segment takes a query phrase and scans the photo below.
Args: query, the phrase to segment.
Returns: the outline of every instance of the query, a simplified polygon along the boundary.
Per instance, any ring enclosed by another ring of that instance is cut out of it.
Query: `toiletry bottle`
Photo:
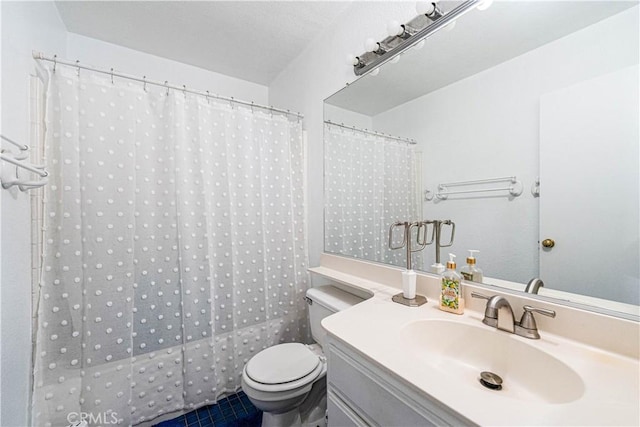
[[[440,310],[451,312],[457,314],[463,314],[464,310],[464,302],[461,281],[461,276],[455,271],[456,267],[456,264],[454,260],[455,256],[454,254],[449,254],[450,260],[447,262],[446,269],[441,277]]]
[[[466,258],[467,263],[468,264],[461,269],[461,273],[462,277],[466,280],[475,282],[482,283],[483,279],[483,273],[481,269],[476,266],[476,259],[473,254],[480,252],[477,250],[469,250],[469,257]]]

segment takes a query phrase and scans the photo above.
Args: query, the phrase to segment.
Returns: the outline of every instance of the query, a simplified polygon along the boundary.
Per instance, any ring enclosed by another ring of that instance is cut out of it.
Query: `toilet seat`
[[[325,370],[325,365],[319,356],[302,343],[287,343],[270,347],[255,355],[245,366],[243,372],[244,381],[253,389],[265,392],[282,392],[297,389],[313,383]]]

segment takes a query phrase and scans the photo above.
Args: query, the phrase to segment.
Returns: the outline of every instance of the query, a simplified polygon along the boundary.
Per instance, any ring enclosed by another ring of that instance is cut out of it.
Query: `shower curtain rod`
[[[112,77],[117,77],[140,82],[146,84],[164,87],[168,89],[176,90],[185,93],[189,93],[210,98],[222,100],[247,106],[254,108],[258,108],[294,116],[300,119],[304,118],[303,114],[279,108],[257,104],[253,102],[238,100],[232,97],[227,97],[209,93],[209,91],[199,91],[188,89],[184,85],[181,87],[164,82],[151,80],[117,72],[112,68],[111,70],[106,70],[80,64],[79,61],[74,62],[58,59],[56,54],[52,57],[46,57],[42,52],[33,51],[32,55],[35,60],[49,61],[54,63],[54,71],[57,64],[73,67],[78,69],[83,69],[109,75]]]
[[[338,124],[329,120],[325,120],[324,123],[338,127],[356,131],[377,136],[381,136],[387,138],[403,142],[413,145],[417,144],[416,140],[409,138],[399,137],[383,133],[365,129],[360,129],[353,126],[347,126],[342,123]]]

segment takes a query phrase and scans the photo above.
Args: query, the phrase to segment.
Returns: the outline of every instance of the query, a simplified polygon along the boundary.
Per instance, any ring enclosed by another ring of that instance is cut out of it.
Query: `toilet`
[[[326,333],[320,323],[327,316],[355,305],[364,299],[329,285],[310,288],[306,294],[309,305],[309,316],[312,336],[316,344],[307,345],[300,343],[286,343],[275,345],[259,352],[248,361],[243,370],[241,383],[243,390],[254,405],[263,412],[262,427],[300,426],[319,427],[326,426],[326,379],[327,363],[323,351]]]

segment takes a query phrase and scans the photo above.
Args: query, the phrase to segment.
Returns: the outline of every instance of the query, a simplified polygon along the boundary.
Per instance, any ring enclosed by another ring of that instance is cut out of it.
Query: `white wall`
[[[28,408],[31,372],[31,285],[30,208],[29,195],[14,188],[10,191],[1,190],[0,226],[2,230],[0,292],[2,305],[1,314],[2,318],[0,368],[2,372],[1,387],[2,398],[0,412],[2,426],[24,426],[28,424]],[[15,140],[30,144],[29,97],[29,77],[34,71],[34,62],[31,56],[32,49],[58,52],[61,56],[66,53],[66,30],[59,17],[53,2],[4,2],[0,3],[2,13],[2,133]]]
[[[402,22],[406,22],[415,16],[415,2],[354,2],[346,12],[319,36],[293,61],[282,71],[269,87],[270,104],[302,112],[305,116],[305,124],[308,134],[308,186],[309,238],[310,266],[318,265],[323,247],[323,100],[355,79],[352,67],[347,64],[346,58],[349,53],[358,55],[364,51],[364,41],[369,37],[379,40],[386,37],[386,23],[393,19]]]
[[[172,84],[203,91],[208,90],[212,93],[247,101],[253,101],[259,104],[268,104],[268,88],[262,85],[213,72],[182,63],[127,48],[69,32],[67,39],[67,47],[66,54],[68,60],[79,60],[81,63],[108,70],[112,68],[123,73],[141,77],[146,76],[149,80],[168,81]],[[56,52],[44,52],[52,56]]]
[[[601,75],[638,63],[638,7],[635,7],[501,64],[374,117],[374,129],[394,134],[400,134],[417,139],[424,147],[425,188],[435,190],[438,183],[516,175],[524,184],[523,194],[513,200],[486,197],[425,203],[425,216],[436,219],[453,219],[457,225],[455,246],[441,251],[445,255],[450,251],[456,253],[459,266],[463,265],[468,249],[480,249],[478,263],[485,275],[524,283],[538,275],[538,199],[532,196],[530,188],[539,172],[539,110],[541,95]],[[433,248],[427,248],[428,264],[433,262]]]

